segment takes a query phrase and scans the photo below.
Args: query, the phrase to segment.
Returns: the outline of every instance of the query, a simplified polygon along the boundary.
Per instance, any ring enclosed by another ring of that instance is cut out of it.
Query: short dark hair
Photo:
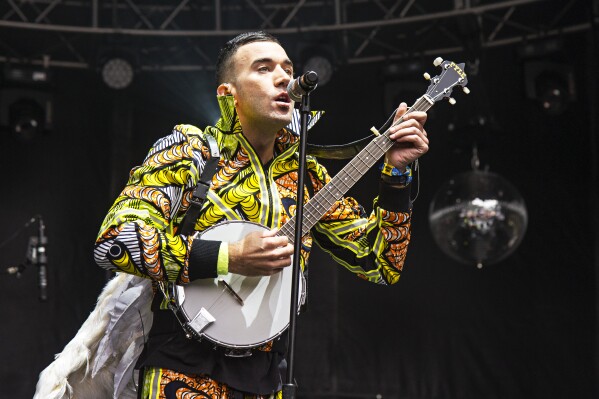
[[[238,49],[242,46],[253,42],[264,41],[274,42],[280,45],[280,43],[278,39],[272,35],[264,31],[257,31],[253,32],[247,32],[240,34],[227,42],[220,50],[216,66],[216,84],[219,85],[222,83],[226,82],[230,79],[229,75],[232,66],[231,59]]]

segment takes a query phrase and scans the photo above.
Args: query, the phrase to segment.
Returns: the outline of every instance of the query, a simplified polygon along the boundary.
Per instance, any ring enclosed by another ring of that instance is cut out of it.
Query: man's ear
[[[218,96],[231,95],[232,93],[231,88],[231,84],[229,83],[221,83],[217,88],[217,94]]]

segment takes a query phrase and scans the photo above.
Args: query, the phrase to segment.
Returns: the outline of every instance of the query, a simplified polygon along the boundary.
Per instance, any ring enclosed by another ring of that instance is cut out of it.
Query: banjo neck
[[[386,151],[392,147],[394,142],[389,137],[389,128],[384,133],[380,133],[363,149],[327,184],[304,206],[304,219],[302,225],[302,237],[306,235],[310,230],[334,204],[338,200],[380,159]],[[419,98],[408,110],[406,114],[415,111],[427,111],[438,101],[447,98],[452,105],[457,102],[450,96],[454,87],[461,86],[466,95],[470,92],[466,86],[468,81],[464,69],[464,64],[457,64],[438,57],[434,60],[433,65],[441,68],[441,73],[432,79],[428,73],[424,74],[425,78],[431,82],[424,95]],[[294,245],[295,229],[295,215],[280,228],[278,235],[286,235],[290,243]],[[395,126],[403,122],[403,116],[393,123],[391,127]]]
[[[334,204],[338,200],[354,186],[357,182],[392,146],[394,141],[389,138],[391,128],[403,122],[403,115],[388,129],[376,137],[341,169],[335,176],[304,205],[304,219],[302,225],[302,236],[306,235],[310,230]],[[288,237],[289,242],[294,245],[296,216],[292,216],[280,229],[277,235],[284,235]],[[415,111],[427,111],[435,102],[426,94],[416,101],[405,114]]]

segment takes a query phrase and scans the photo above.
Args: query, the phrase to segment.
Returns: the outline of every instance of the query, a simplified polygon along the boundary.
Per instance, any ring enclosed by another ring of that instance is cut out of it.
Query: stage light
[[[551,71],[543,71],[538,75],[534,81],[537,99],[540,101],[542,107],[549,115],[558,115],[564,112],[570,99],[567,80],[566,82],[565,77]]]
[[[384,65],[381,69],[381,74],[386,80],[403,79],[407,77],[416,76],[422,76],[422,72],[424,69],[424,67],[420,61],[416,60],[407,60],[402,62],[388,63]]]
[[[304,72],[311,71],[315,71],[318,75],[318,84],[321,86],[325,85],[332,78],[333,74],[333,66],[331,62],[327,57],[320,55],[314,55],[307,59],[304,65]]]
[[[40,67],[24,66],[6,66],[3,72],[2,87],[0,87],[0,125],[3,130],[8,132],[14,137],[20,140],[31,140],[52,129],[53,121],[53,88],[51,80],[52,75],[48,69]]]
[[[123,58],[111,58],[103,64],[101,72],[103,80],[107,86],[113,89],[118,90],[126,88],[132,83],[134,76],[134,69],[130,62]]]
[[[9,127],[12,134],[17,138],[23,140],[30,140],[38,136],[43,132],[45,125],[45,113],[43,108],[38,102],[31,98],[24,98],[15,102],[9,106]]]
[[[576,89],[574,73],[571,66],[559,63],[539,61],[525,63],[525,74],[526,94],[528,98],[537,101],[540,105],[545,113],[554,116],[562,114],[568,108],[569,104],[576,100]]]
[[[300,61],[302,69],[295,71],[298,75],[309,71],[313,71],[317,73],[319,78],[318,83],[319,86],[324,86],[332,79],[337,61],[337,57],[335,49],[333,46],[325,41],[320,41],[318,42],[313,40],[308,42],[300,43],[296,51],[297,57]]]

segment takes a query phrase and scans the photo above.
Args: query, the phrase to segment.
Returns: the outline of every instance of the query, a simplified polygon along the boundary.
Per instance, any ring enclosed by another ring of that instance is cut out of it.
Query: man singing
[[[280,398],[285,371],[286,335],[252,350],[251,356],[234,357],[225,349],[208,342],[187,339],[157,284],[168,281],[183,285],[195,280],[233,273],[246,276],[269,276],[290,266],[293,247],[285,236],[277,233],[279,228],[294,215],[297,198],[299,132],[293,131],[294,105],[286,91],[294,73],[293,64],[276,38],[265,32],[243,33],[227,42],[220,52],[216,69],[217,97],[222,115],[216,123],[201,130],[191,125],[177,125],[170,135],[157,141],[142,164],[132,170],[128,182],[105,218],[95,248],[95,259],[99,265],[109,270],[129,273],[151,279],[154,284],[153,323],[149,338],[137,363],[142,375],[141,399],[206,398]],[[404,115],[404,120],[390,129],[394,145],[385,153],[383,172],[380,187],[370,216],[353,198],[345,197],[337,201],[302,240],[300,266],[306,266],[313,240],[353,274],[372,283],[391,284],[397,282],[402,269],[410,237],[411,207],[410,198],[411,164],[428,150],[428,139],[424,129],[427,113],[416,111],[406,114],[406,103],[397,108],[395,120]],[[271,230],[251,233],[239,241],[229,243],[195,238],[192,234],[182,234],[181,223],[189,209],[191,196],[210,154],[209,136],[214,138],[220,153],[217,169],[211,180],[210,190],[193,225],[199,232],[226,220],[247,220],[266,226]],[[331,180],[326,169],[310,156],[307,161],[308,171],[304,202]],[[311,125],[321,116],[313,111]]]

